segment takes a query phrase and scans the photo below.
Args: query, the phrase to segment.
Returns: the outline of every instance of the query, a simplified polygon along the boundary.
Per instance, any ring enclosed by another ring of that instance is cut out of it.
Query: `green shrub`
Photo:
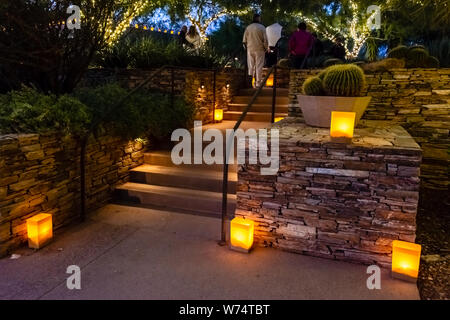
[[[176,41],[174,40],[169,41],[153,37],[133,34],[128,37],[123,39],[111,48],[102,52],[97,63],[104,67],[108,67],[150,69],[157,68],[166,65],[203,68],[210,68],[219,65],[224,58],[217,54],[215,50],[209,46],[204,46],[197,52],[187,50]]]
[[[427,45],[430,55],[437,58],[439,60],[441,68],[442,67],[450,67],[450,40],[448,36],[446,36],[439,39],[430,41]]]
[[[125,38],[119,41],[116,45],[107,48],[101,53],[96,57],[95,63],[103,66],[109,68],[126,68],[131,64],[131,59],[129,49],[132,44],[131,39]]]
[[[428,51],[422,48],[413,48],[408,51],[406,62],[406,66],[409,68],[417,68],[424,67],[426,64],[427,60],[429,56]]]
[[[388,52],[388,58],[403,59],[405,59],[408,53],[408,47],[407,47],[403,45],[400,45],[392,49]]]
[[[324,95],[325,92],[322,80],[318,77],[311,77],[307,79],[306,79],[302,87],[302,90],[305,95],[316,96],[320,96]]]
[[[85,106],[77,99],[68,95],[64,95],[57,97],[54,95],[45,95],[33,89],[24,87],[22,90],[12,91],[6,94],[0,95],[0,133],[30,133],[43,132],[53,130],[59,130],[69,132],[79,129],[81,124],[89,120],[89,115]]]
[[[345,65],[337,65],[329,67],[325,70],[326,74],[323,81],[324,87],[328,95],[337,96],[360,96],[365,84],[365,79],[363,70],[359,67],[351,64]]]
[[[144,134],[151,139],[163,139],[168,137],[174,129],[188,127],[194,115],[194,107],[186,102],[181,97],[176,97],[172,108],[170,97],[166,95],[141,91],[129,96],[120,105],[119,102],[130,92],[116,84],[109,84],[93,88],[79,88],[70,95],[55,96],[42,94],[33,89],[25,88],[19,91],[14,91],[0,96],[0,133],[35,133],[56,130],[77,136],[87,135],[91,128],[97,127],[92,133],[108,129],[108,133],[126,138],[135,138]]]
[[[328,59],[323,62],[323,65],[325,68],[331,66],[341,64],[343,64],[343,61],[337,58],[330,58],[332,59]]]

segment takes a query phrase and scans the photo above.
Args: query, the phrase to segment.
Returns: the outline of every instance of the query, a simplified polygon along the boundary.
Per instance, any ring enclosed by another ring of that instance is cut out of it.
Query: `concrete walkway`
[[[21,256],[17,259],[5,258],[0,260],[0,299],[419,299],[416,285],[391,279],[388,270],[382,270],[382,290],[368,290],[366,286],[367,275],[365,266],[316,258],[265,248],[257,248],[249,254],[238,253],[217,245],[216,240],[220,234],[220,219],[117,205],[107,205],[90,216],[87,222],[56,232],[54,242],[37,252],[24,248],[17,251]],[[70,265],[78,265],[81,269],[81,290],[68,290],[66,286],[66,268]]]

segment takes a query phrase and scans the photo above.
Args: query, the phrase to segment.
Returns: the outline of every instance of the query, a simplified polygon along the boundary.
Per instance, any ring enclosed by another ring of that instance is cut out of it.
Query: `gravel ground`
[[[417,220],[417,236],[416,243],[422,244],[422,250],[418,284],[421,299],[426,300],[450,300],[450,202],[447,190],[439,191],[440,190],[422,189]]]

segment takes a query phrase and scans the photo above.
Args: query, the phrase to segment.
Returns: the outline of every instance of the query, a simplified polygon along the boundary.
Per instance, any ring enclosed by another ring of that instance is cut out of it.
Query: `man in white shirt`
[[[248,70],[248,75],[255,78],[255,86],[258,87],[262,84],[262,71],[264,66],[265,58],[265,53],[269,51],[267,36],[265,27],[261,23],[261,17],[258,13],[254,15],[253,23],[248,26],[244,32],[243,43],[247,50]]]

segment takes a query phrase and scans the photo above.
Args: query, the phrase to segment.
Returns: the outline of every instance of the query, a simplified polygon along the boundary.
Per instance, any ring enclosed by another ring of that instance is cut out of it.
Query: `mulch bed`
[[[419,211],[417,217],[417,235],[416,242],[422,245],[421,263],[420,266],[418,284],[421,299],[426,300],[450,300],[450,201],[447,190],[435,190],[422,188],[420,194]]]

